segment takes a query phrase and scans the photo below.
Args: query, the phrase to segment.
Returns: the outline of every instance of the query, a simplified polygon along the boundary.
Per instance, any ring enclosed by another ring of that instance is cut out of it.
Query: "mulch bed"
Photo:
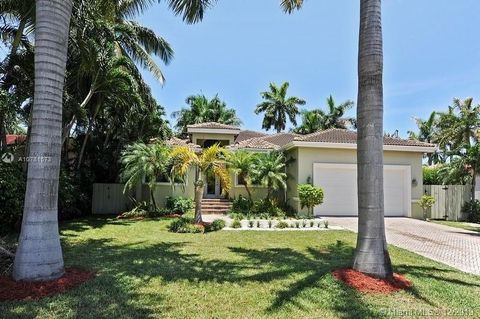
[[[340,269],[332,272],[333,277],[360,292],[388,294],[402,290],[406,290],[412,287],[412,283],[400,273],[394,273],[392,280],[382,279],[367,275],[350,268],[346,268],[344,269]]]
[[[0,276],[0,301],[25,300],[38,300],[47,296],[65,292],[80,285],[94,277],[95,273],[81,269],[72,267],[73,268],[67,268],[63,276],[55,280],[40,282],[29,282],[15,281],[9,276]]]

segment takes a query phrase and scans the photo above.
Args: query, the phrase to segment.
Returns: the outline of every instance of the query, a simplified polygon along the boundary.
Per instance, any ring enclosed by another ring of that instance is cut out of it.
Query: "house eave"
[[[357,144],[351,143],[339,143],[317,142],[294,141],[284,145],[283,149],[287,150],[291,149],[295,147],[318,148],[339,149],[357,149]],[[412,152],[423,153],[431,153],[435,152],[436,146],[417,146],[395,145],[384,145],[383,149],[386,151]]]
[[[187,133],[191,134],[192,133],[201,133],[218,134],[222,134],[237,135],[240,133],[240,129],[225,129],[205,128],[187,128]]]

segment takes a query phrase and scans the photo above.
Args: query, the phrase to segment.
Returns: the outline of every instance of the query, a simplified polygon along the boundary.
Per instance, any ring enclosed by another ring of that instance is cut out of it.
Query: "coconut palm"
[[[46,280],[60,277],[64,272],[64,265],[58,229],[58,185],[60,166],[62,111],[62,103],[64,79],[67,57],[67,46],[72,5],[73,0],[36,0],[35,62],[35,93],[32,114],[32,129],[28,154],[36,159],[28,163],[28,171],[23,218],[21,231],[13,269],[13,277],[17,280]]]
[[[235,109],[227,107],[226,103],[222,100],[216,94],[210,101],[205,95],[199,94],[187,97],[185,101],[189,106],[173,113],[172,117],[177,120],[175,127],[180,134],[186,134],[188,125],[209,122],[216,122],[229,125],[241,125],[241,120],[237,117]]]
[[[438,140],[441,145],[449,145],[454,149],[459,147],[465,144],[470,145],[479,141],[480,137],[480,105],[473,105],[473,98],[467,98],[463,100],[456,98],[453,101],[453,105],[449,107],[448,111],[440,114],[438,124],[439,128],[438,133]]]
[[[382,278],[392,278],[393,272],[385,236],[384,212],[383,165],[383,58],[381,12],[381,0],[360,0],[360,24],[359,47],[357,119],[358,133],[357,145],[358,195],[358,228],[357,245],[353,264],[353,268],[361,272],[373,275]]]
[[[356,127],[356,119],[352,117],[344,117],[345,113],[354,106],[354,102],[350,100],[346,101],[337,106],[331,94],[327,99],[327,111],[320,109],[316,109],[309,111],[302,111],[302,124],[293,130],[295,133],[302,134],[309,134],[321,130],[333,128],[347,129]]]
[[[418,128],[418,133],[412,131],[408,131],[409,138],[415,140],[430,143],[435,143],[437,139],[438,129],[437,130],[438,120],[438,113],[434,111],[430,115],[426,121],[420,118],[414,118],[415,121]],[[432,154],[427,154],[428,161],[428,165],[438,164],[441,160],[441,154],[436,152]]]
[[[150,196],[154,210],[159,210],[154,196],[155,189],[157,184],[157,178],[162,175],[169,175],[169,166],[171,159],[171,149],[160,142],[147,145],[143,143],[136,143],[129,146],[122,153],[121,162],[122,166],[121,175],[121,179],[125,182],[124,193],[133,190],[144,178],[149,188]]]
[[[217,144],[215,144],[206,149],[203,150],[201,154],[197,154],[190,147],[176,147],[172,152],[172,176],[185,177],[189,170],[194,169],[195,171],[195,179],[194,183],[195,189],[195,220],[194,218],[195,223],[202,223],[202,217],[201,202],[203,198],[205,184],[207,176],[215,176],[219,177],[224,191],[228,191],[231,187],[231,183],[229,171],[227,167],[227,159],[229,156],[229,151]]]
[[[262,125],[263,129],[269,130],[273,127],[278,133],[285,129],[287,121],[287,117],[293,125],[296,125],[296,117],[299,113],[298,105],[305,105],[305,101],[297,97],[287,97],[287,91],[290,83],[286,82],[279,86],[272,82],[269,85],[269,91],[261,92],[260,94],[265,101],[257,105],[255,110],[255,114],[265,113]]]
[[[251,169],[251,174],[255,179],[259,181],[261,185],[267,188],[267,199],[271,199],[272,193],[277,190],[286,188],[286,181],[287,177],[286,170],[286,160],[284,155],[280,152],[273,151],[266,153],[259,153],[255,160],[254,164]]]
[[[244,186],[250,200],[252,200],[252,196],[250,188],[252,184],[252,177],[251,170],[253,165],[255,161],[255,157],[256,157],[255,153],[243,150],[239,150],[235,152],[234,151],[228,159],[228,164],[232,172],[236,173],[238,180],[243,180],[243,186]]]

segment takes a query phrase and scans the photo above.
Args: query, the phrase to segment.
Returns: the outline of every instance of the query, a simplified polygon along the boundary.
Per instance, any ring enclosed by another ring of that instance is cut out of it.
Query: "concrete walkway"
[[[480,233],[408,218],[389,218],[385,218],[387,243],[394,245],[416,253],[425,257],[441,262],[458,269],[470,273],[480,275]],[[326,217],[329,221],[330,225],[336,225],[357,232],[357,218],[353,217]]]

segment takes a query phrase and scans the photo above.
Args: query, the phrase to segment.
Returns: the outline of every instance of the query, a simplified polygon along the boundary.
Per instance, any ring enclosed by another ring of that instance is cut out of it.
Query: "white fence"
[[[471,185],[424,185],[424,193],[433,196],[435,199],[435,203],[429,211],[429,215],[431,219],[445,219],[457,221],[462,220],[466,217],[461,215],[461,209],[465,202],[469,202],[471,195]]]
[[[93,184],[92,205],[92,214],[119,214],[128,210],[131,206],[132,202],[128,195],[123,193],[124,184],[108,184],[96,183]]]

